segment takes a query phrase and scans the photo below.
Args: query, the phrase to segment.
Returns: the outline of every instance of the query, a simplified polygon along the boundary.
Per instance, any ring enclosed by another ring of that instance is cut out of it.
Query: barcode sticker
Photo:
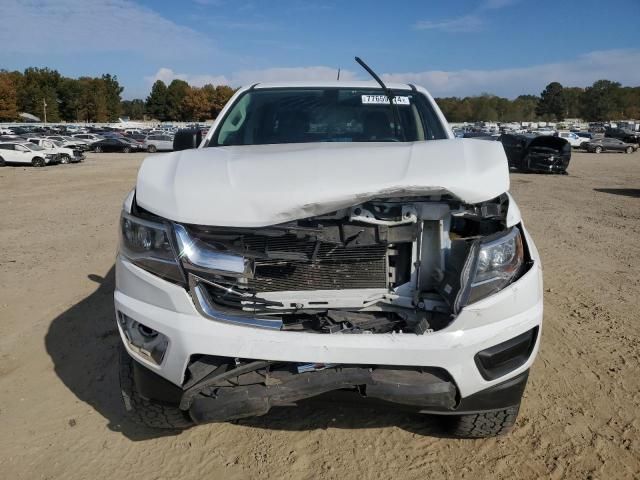
[[[389,104],[389,98],[384,95],[362,95],[362,104]],[[405,96],[395,96],[393,99],[395,105],[410,105],[409,97]]]

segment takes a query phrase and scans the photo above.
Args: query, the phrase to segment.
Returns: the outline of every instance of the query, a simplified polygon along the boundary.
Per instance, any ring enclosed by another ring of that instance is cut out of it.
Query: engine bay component
[[[474,206],[444,198],[408,198],[376,200],[324,215],[262,228],[231,228],[174,224],[181,264],[189,280],[189,288],[199,311],[210,319],[266,328],[327,334],[388,333],[406,333],[425,334],[445,327],[464,306],[505,287],[519,273],[524,262],[524,249],[518,227],[506,228],[507,196],[503,196]]]

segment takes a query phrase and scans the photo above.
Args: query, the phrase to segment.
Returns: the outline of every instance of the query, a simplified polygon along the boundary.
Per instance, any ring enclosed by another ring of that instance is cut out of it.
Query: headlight
[[[186,228],[181,225],[177,224],[174,226],[179,254],[179,258],[184,262],[187,269],[212,273],[218,273],[222,275],[236,277],[252,277],[253,273],[252,262],[242,256],[223,252],[214,249],[200,240],[191,237]]]
[[[519,272],[523,264],[524,258],[523,245],[520,230],[514,226],[508,232],[497,237],[489,237],[480,241],[476,251],[475,269],[470,277],[470,289],[467,304],[472,303],[495,293],[507,286]]]
[[[170,231],[168,225],[139,218],[123,212],[121,218],[121,232],[120,253],[134,264],[159,276],[177,282],[185,282],[170,240]]]

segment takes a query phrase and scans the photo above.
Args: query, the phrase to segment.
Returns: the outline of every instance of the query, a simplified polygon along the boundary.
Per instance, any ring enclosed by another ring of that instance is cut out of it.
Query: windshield
[[[388,99],[380,89],[314,88],[249,90],[237,99],[234,105],[219,125],[209,146],[246,145],[322,142],[388,142],[417,141],[447,138],[444,128],[427,99],[418,92],[410,90],[394,91],[399,119],[398,125],[394,125],[394,115]]]
[[[54,139],[53,144],[56,145],[58,147],[63,147],[63,142],[59,141],[55,141]]]

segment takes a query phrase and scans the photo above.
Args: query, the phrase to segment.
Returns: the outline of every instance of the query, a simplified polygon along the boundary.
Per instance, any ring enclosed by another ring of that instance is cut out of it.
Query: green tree
[[[105,84],[101,78],[82,77],[78,80],[81,86],[80,105],[79,115],[82,120],[88,122],[107,122],[109,119],[109,115],[106,97],[107,93]]]
[[[168,119],[181,121],[186,120],[185,115],[182,109],[183,104],[183,100],[190,88],[189,84],[185,81],[177,79],[174,79],[169,85],[167,89],[167,115]]]
[[[45,105],[47,121],[52,122],[60,121],[57,98],[57,91],[61,76],[56,70],[51,70],[47,68],[27,68],[21,78],[20,84],[18,87],[18,107],[20,111],[32,114],[42,118],[44,121]]]
[[[127,117],[132,120],[140,120],[144,119],[145,113],[145,102],[141,99],[135,99],[131,100],[126,100],[121,102],[121,107],[123,115]]]
[[[566,99],[565,99],[563,86],[558,82],[552,82],[546,86],[541,95],[536,112],[536,114],[544,118],[549,118],[553,117],[557,120],[561,120],[566,114]]]
[[[150,94],[146,100],[146,113],[161,121],[167,120],[167,88],[164,82],[158,79],[153,85]]]
[[[5,121],[11,121],[16,120],[18,116],[17,101],[17,87],[15,79],[15,76],[8,72],[4,71],[0,71],[0,120]]]
[[[607,80],[597,80],[592,86],[585,89],[584,96],[584,111],[586,119],[590,121],[602,121],[621,116],[622,112],[621,103],[621,87],[620,83]]]
[[[564,118],[581,118],[583,114],[583,103],[584,89],[579,87],[564,87],[564,93],[566,104],[566,114]]]
[[[104,74],[101,79],[104,86],[106,110],[107,110],[107,116],[109,121],[117,121],[121,114],[121,94],[124,90],[119,83],[116,75]]]
[[[76,79],[66,78],[62,78],[58,86],[58,96],[60,115],[63,120],[70,122],[81,120],[80,112],[82,108],[81,102],[82,88],[81,82]]]

